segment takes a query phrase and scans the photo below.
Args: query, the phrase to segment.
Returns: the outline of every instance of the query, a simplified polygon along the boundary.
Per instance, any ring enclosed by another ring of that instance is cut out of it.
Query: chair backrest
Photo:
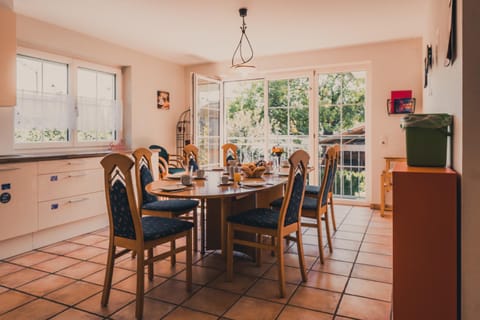
[[[151,151],[145,148],[138,148],[132,154],[135,160],[135,174],[137,190],[138,207],[141,208],[144,204],[152,202],[157,201],[157,197],[150,194],[145,190],[146,185],[153,181],[153,177],[151,171],[152,166],[151,159],[152,155]]]
[[[332,187],[335,177],[335,171],[334,167],[337,160],[337,156],[339,153],[336,147],[334,146],[328,148],[324,155],[325,169],[323,175],[319,193],[318,194],[318,199],[319,203],[318,208],[326,207],[328,200],[328,194]]]
[[[191,166],[195,167],[193,169],[195,172],[198,168],[198,154],[199,150],[196,146],[192,144],[189,144],[185,146],[183,150],[185,164],[184,162],[185,167],[189,170]]]
[[[310,156],[303,150],[297,150],[290,156],[289,160],[290,166],[289,175],[284,198],[280,211],[279,220],[279,226],[286,226],[299,221],[301,213],[301,205],[302,207],[306,182],[307,172],[307,167]]]
[[[169,160],[169,155],[167,151],[164,147],[157,145],[150,145],[148,149],[158,151],[159,160],[160,158],[164,160],[167,164]]]
[[[226,167],[228,165],[228,161],[231,160],[237,160],[238,158],[238,153],[237,155],[238,148],[235,144],[229,143],[222,145],[223,155],[223,165]]]
[[[131,169],[135,163],[127,156],[122,154],[115,153],[107,155],[100,161],[104,169],[104,175],[105,189],[107,208],[109,218],[110,232],[111,240],[113,236],[136,240],[136,235],[143,235],[142,227],[136,204],[131,173]],[[143,240],[143,237],[137,240]]]

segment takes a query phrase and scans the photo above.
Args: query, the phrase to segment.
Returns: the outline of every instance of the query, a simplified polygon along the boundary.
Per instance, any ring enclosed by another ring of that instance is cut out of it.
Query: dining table
[[[222,183],[222,176],[228,175],[224,169],[206,170],[205,177],[199,178],[192,174],[193,182],[191,186],[181,185],[181,174],[169,175],[165,178],[151,182],[146,187],[146,191],[159,197],[196,199],[200,199],[200,238],[202,255],[207,250],[216,250],[220,249],[223,255],[226,248],[226,217],[253,208],[270,207],[271,201],[283,196],[285,186],[288,180],[288,167],[270,174],[264,174],[258,178],[249,178],[243,175],[240,182],[227,181],[229,183]]]

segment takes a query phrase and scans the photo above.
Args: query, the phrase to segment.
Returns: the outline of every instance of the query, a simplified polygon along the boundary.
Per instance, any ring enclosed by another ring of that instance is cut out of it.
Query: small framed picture
[[[165,110],[169,110],[170,106],[170,97],[169,92],[165,91],[157,91],[157,108],[160,109]]]

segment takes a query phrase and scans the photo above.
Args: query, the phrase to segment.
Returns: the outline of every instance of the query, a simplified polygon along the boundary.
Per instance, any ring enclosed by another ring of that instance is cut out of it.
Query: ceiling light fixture
[[[232,58],[231,68],[235,70],[246,72],[256,69],[254,65],[248,64],[253,58],[254,54],[252,46],[248,37],[246,33],[246,29],[247,27],[245,23],[245,18],[247,15],[247,8],[240,8],[239,11],[240,17],[242,17],[242,25],[240,28],[242,32],[239,42],[234,51]]]

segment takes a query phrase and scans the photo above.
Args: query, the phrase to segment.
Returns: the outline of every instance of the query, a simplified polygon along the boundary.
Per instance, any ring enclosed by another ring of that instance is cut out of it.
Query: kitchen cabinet
[[[4,164],[0,165],[0,241],[36,231],[38,227],[37,210],[37,163],[20,163]]]
[[[16,103],[16,14],[10,9],[0,5],[0,107],[7,106],[14,106]]]
[[[457,318],[458,271],[457,206],[457,173],[449,168],[410,167],[405,163],[396,163],[393,173],[393,319],[398,320],[431,319],[453,320]]]
[[[106,213],[105,199],[103,177],[103,170],[100,164],[101,158],[95,158],[73,159],[39,162],[38,189],[38,213],[39,229],[47,228],[71,222]]]

